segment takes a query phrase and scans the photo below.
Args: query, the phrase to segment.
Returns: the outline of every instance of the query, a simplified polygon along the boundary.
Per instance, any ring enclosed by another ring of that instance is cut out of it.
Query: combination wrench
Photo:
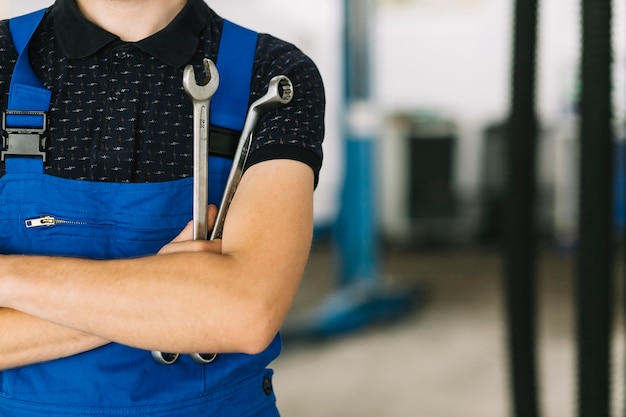
[[[221,238],[225,220],[228,209],[241,179],[252,141],[252,135],[262,114],[283,105],[290,103],[293,97],[294,91],[292,82],[286,75],[279,75],[274,77],[270,80],[266,94],[251,104],[247,114],[243,129],[241,133],[233,162],[226,184],[214,226],[211,233],[210,240]]]
[[[254,102],[249,108],[238,143],[232,166],[229,172],[224,192],[210,239],[218,239],[222,237],[224,223],[228,209],[241,179],[252,141],[252,134],[257,125],[261,115],[268,111],[291,102],[294,92],[292,83],[289,78],[282,74],[271,79],[266,94]],[[175,353],[165,353],[152,351],[152,355],[157,362],[163,364],[172,364],[177,360],[179,355]],[[189,356],[197,363],[206,364],[214,361],[217,355],[213,353],[205,354],[194,353]]]
[[[221,238],[225,219],[228,209],[241,179],[252,141],[253,132],[257,125],[261,115],[270,110],[289,103],[293,97],[293,86],[289,78],[283,75],[279,75],[271,79],[266,94],[252,104],[249,109],[245,120],[243,129],[239,139],[232,166],[231,167],[214,226],[211,233],[210,240]],[[217,354],[191,354],[192,359],[198,363],[204,364],[209,363],[217,358]]]
[[[209,111],[211,99],[219,87],[219,74],[215,65],[212,60],[205,58],[203,62],[205,78],[201,84],[197,83],[193,66],[188,64],[183,70],[183,87],[186,93],[191,97],[193,105],[193,210],[193,240],[207,240],[208,230],[208,162],[210,141],[209,136]],[[174,363],[178,358],[180,354],[153,351],[152,356],[158,363],[168,365]],[[215,358],[216,354],[203,354],[195,353],[190,355],[194,361],[203,364],[212,362]]]
[[[194,139],[193,164],[194,168],[193,177],[193,223],[194,227],[193,240],[206,240],[208,232],[207,218],[208,212],[208,177],[209,135],[209,113],[210,101],[219,86],[219,74],[215,65],[210,59],[204,58],[205,81],[201,84],[197,84],[193,67],[189,65],[185,67],[183,74],[183,88],[193,101]]]

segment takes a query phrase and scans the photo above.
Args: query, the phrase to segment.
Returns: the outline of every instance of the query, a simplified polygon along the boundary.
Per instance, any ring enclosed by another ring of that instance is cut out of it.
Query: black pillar
[[[612,179],[614,137],[612,128],[611,73],[612,54],[611,39],[612,13],[610,0],[582,0],[582,90],[580,108],[581,121],[580,130],[580,186],[579,251],[577,262],[576,282],[578,361],[578,405],[580,417],[601,417],[610,415],[610,338],[612,318]]]
[[[535,221],[536,157],[537,125],[535,110],[535,86],[537,23],[537,0],[516,0],[515,5],[512,74],[511,109],[508,125],[508,174],[506,228],[504,265],[508,335],[513,415],[517,417],[538,417],[536,374],[535,277],[536,240]]]

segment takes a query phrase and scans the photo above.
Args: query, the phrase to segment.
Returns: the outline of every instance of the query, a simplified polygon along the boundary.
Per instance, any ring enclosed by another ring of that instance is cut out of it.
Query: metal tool
[[[185,67],[183,75],[183,86],[188,95],[192,98],[194,123],[194,161],[193,208],[194,240],[206,240],[208,232],[207,218],[208,212],[208,167],[209,145],[209,111],[210,101],[219,86],[219,75],[215,64],[209,59],[205,58],[203,62],[205,73],[205,81],[197,85],[193,66],[189,65]]]
[[[239,139],[232,166],[228,177],[218,213],[210,238],[211,240],[222,237],[224,222],[229,207],[235,192],[242,176],[252,140],[252,135],[261,114],[279,106],[287,104],[293,99],[293,86],[289,78],[283,75],[274,77],[270,80],[267,93],[252,104],[248,111],[242,132]],[[214,361],[217,357],[216,353],[204,354],[193,353],[189,356],[196,362],[202,364],[206,364]]]
[[[206,240],[208,233],[208,179],[209,137],[209,115],[210,101],[219,86],[219,74],[215,65],[212,60],[205,58],[203,62],[205,77],[202,84],[197,84],[193,65],[187,65],[183,72],[183,87],[186,93],[191,97],[193,104],[193,112],[194,128],[193,137],[194,143],[193,160],[193,240]],[[152,356],[159,363],[168,365],[174,363],[178,358],[180,354],[153,351]],[[194,361],[204,364],[212,362],[215,358],[216,354],[201,354],[195,353],[190,355]]]
[[[223,227],[227,212],[243,173],[244,168],[252,141],[252,134],[262,114],[270,110],[291,102],[294,93],[292,81],[285,75],[274,76],[270,81],[266,94],[254,102],[250,107],[248,111],[230,172],[227,180],[225,189],[218,212],[214,227],[211,233],[210,240],[222,238]]]
[[[221,238],[226,214],[243,173],[252,140],[252,134],[262,114],[281,105],[289,104],[293,97],[293,85],[288,77],[281,75],[272,78],[269,84],[267,93],[251,105],[248,111],[230,172],[227,181],[215,224],[210,237],[211,240]],[[170,365],[178,359],[179,355],[175,353],[165,353],[153,351],[152,356],[158,363]],[[194,353],[189,356],[196,362],[202,364],[208,364],[216,359],[217,354],[213,353],[202,354]],[[195,214],[194,216],[194,233],[195,229]],[[197,240],[194,234],[194,240]],[[205,210],[207,205],[205,202]]]
[[[228,209],[243,173],[243,169],[249,153],[249,149],[252,141],[252,133],[257,124],[261,114],[273,108],[289,103],[293,96],[293,87],[291,81],[284,75],[274,77],[270,82],[267,93],[252,104],[247,114],[243,129],[239,139],[233,162],[226,184],[225,189],[215,223],[210,238],[212,240],[217,238],[221,238],[223,229],[224,222]],[[195,353],[190,355],[195,362],[203,364],[210,363],[216,359],[217,354],[199,354]]]

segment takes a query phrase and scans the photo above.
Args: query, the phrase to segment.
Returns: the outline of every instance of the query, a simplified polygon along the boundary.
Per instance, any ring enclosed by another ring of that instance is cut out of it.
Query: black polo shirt
[[[212,11],[202,0],[190,0],[181,12],[165,29],[142,41],[129,43],[87,21],[81,14],[73,0],[57,0],[48,10],[31,43],[30,56],[33,69],[52,94],[45,170],[49,174],[72,179],[115,182],[157,182],[192,176],[193,123],[192,102],[182,88],[182,72],[185,65],[192,63],[200,75],[204,56],[216,61],[223,19]],[[250,98],[251,103],[265,93],[269,80],[275,75],[286,74],[294,85],[295,97],[288,106],[268,113],[262,118],[256,131],[248,165],[271,159],[292,159],[304,162],[314,170],[316,181],[321,167],[325,101],[322,80],[314,63],[293,45],[266,34],[260,34],[257,45]],[[10,80],[16,58],[8,28],[8,20],[0,23],[0,91],[5,109]]]

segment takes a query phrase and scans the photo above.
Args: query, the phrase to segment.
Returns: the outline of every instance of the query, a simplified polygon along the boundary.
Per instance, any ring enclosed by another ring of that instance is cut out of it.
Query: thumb
[[[193,240],[193,220],[187,223],[185,227],[171,242],[174,243],[184,241]],[[208,206],[208,223],[207,225],[209,230],[211,230],[215,223],[218,211],[218,207],[212,204]]]
[[[193,240],[193,221],[189,221],[186,225],[184,229],[170,242],[172,243],[180,242],[184,241]]]
[[[208,207],[208,230],[212,230],[215,224],[217,218],[218,210],[217,206],[212,204],[211,203]]]

